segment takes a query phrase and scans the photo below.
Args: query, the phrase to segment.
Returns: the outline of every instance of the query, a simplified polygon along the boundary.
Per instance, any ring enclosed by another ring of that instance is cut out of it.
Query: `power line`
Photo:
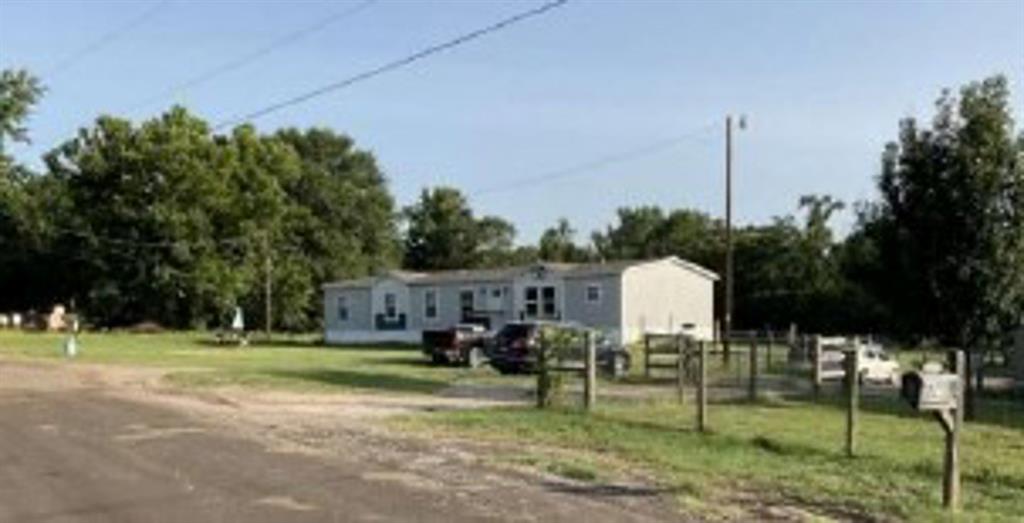
[[[699,139],[718,127],[714,122],[686,133],[639,147],[581,163],[565,168],[549,171],[538,175],[521,178],[508,183],[470,192],[468,196],[475,197],[517,189],[524,186],[533,186],[562,179],[585,175],[609,166],[623,163],[671,149],[689,141]],[[57,231],[112,245],[145,248],[168,248],[204,244],[211,244],[233,246],[249,244],[255,241],[253,235],[247,235],[200,241],[177,240],[163,241],[146,241],[98,235],[82,230],[53,227]],[[294,251],[294,247],[278,245],[277,250]]]
[[[476,197],[513,190],[525,186],[532,186],[572,177],[586,175],[608,166],[623,163],[654,154],[673,148],[687,141],[692,140],[707,133],[716,127],[716,124],[709,124],[685,134],[656,142],[640,147],[596,159],[565,168],[551,171],[542,174],[520,178],[510,182],[471,192],[470,196]]]
[[[434,45],[412,54],[344,79],[238,117],[223,121],[214,126],[214,130],[221,130],[229,126],[250,121],[280,110],[341,89],[403,67],[428,57],[506,28],[530,18],[536,17],[554,9],[565,5],[570,0],[553,0],[542,5],[519,13],[482,28],[464,34],[442,43]]]
[[[142,24],[152,17],[169,4],[171,0],[161,0],[124,24],[104,34],[75,52],[69,55],[55,65],[47,74],[51,76],[58,74],[71,67],[77,62],[113,42],[128,32]]]
[[[335,23],[355,15],[379,2],[379,0],[365,0],[352,7],[336,12],[308,26],[298,29],[279,38],[260,48],[233,58],[196,75],[157,94],[136,104],[132,109],[133,111],[169,97],[179,92],[199,86],[254,62],[278,49],[295,43]]]

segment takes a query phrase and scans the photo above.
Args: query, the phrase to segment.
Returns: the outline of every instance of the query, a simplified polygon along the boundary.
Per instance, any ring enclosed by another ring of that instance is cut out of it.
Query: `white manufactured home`
[[[714,326],[714,285],[718,278],[716,274],[696,264],[673,257],[654,260],[578,264],[542,263],[512,268],[431,272],[392,271],[378,276],[329,283],[324,286],[325,340],[329,343],[419,342],[424,330],[446,328],[459,323],[480,323],[494,330],[511,321],[537,320],[572,321],[600,330],[613,339],[626,343],[640,339],[645,332],[679,332],[685,324],[698,338],[711,339]]]

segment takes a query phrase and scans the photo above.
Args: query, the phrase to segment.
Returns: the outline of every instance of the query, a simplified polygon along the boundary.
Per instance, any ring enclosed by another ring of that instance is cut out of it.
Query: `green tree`
[[[715,220],[705,213],[690,209],[675,209],[668,213],[662,223],[655,231],[654,252],[657,256],[675,255],[713,269],[718,268],[724,261],[724,225],[719,220]]]
[[[878,186],[882,194],[880,245],[885,263],[910,277],[904,286],[906,292],[893,292],[890,297],[900,308],[917,308],[921,313],[907,315],[909,330],[937,337],[945,343],[971,348],[991,345],[1019,320],[1024,304],[1024,183],[1021,165],[1021,139],[1015,141],[1006,80],[1000,76],[963,87],[959,99],[946,91],[937,102],[937,113],[930,129],[920,130],[913,119],[901,123],[900,143],[887,145]]]
[[[721,239],[721,224],[703,212],[689,209],[676,209],[667,213],[658,206],[641,206],[630,208],[620,208],[617,212],[617,223],[607,227],[604,233],[594,233],[592,237],[597,255],[604,259],[646,259],[674,255],[716,269],[721,265],[724,255],[724,245]]]
[[[830,196],[806,196],[800,199],[800,208],[805,214],[802,226],[794,216],[777,217],[767,224],[740,227],[735,232],[735,324],[737,328],[783,327],[795,322],[803,328],[821,331],[837,331],[853,327],[859,320],[841,305],[847,290],[837,260],[838,246],[828,222],[844,205]],[[725,257],[723,223],[702,212],[689,209],[677,209],[666,212],[656,205],[619,209],[617,223],[594,235],[594,244],[603,259],[641,259],[675,255],[721,272]]]
[[[19,306],[29,298],[27,290],[35,281],[34,276],[38,269],[35,259],[42,246],[43,238],[35,194],[38,184],[24,166],[18,165],[8,153],[8,144],[17,142],[26,143],[30,140],[25,123],[34,105],[38,102],[43,90],[37,79],[24,70],[2,70],[0,74],[0,308],[4,309]],[[37,294],[47,296],[45,291]]]
[[[1024,168],[1024,139],[1015,137],[1007,84],[1004,77],[995,77],[964,86],[958,97],[947,91],[938,99],[936,115],[929,129],[921,129],[913,119],[902,121],[899,143],[887,145],[878,186],[882,194],[880,247],[883,260],[893,270],[908,276],[904,285],[893,289],[889,296],[910,324],[906,329],[935,337],[945,343],[978,352],[995,346],[1008,330],[1020,325],[1024,308]]]
[[[475,230],[477,259],[476,266],[483,267],[499,267],[512,265],[514,257],[514,241],[517,229],[509,222],[496,216],[484,216],[477,220]]]
[[[556,225],[545,230],[539,240],[538,247],[538,255],[541,260],[555,262],[570,262],[577,263],[589,260],[591,256],[587,249],[577,245],[574,240],[576,231],[565,217],[559,219]]]
[[[293,148],[301,161],[301,173],[282,185],[289,199],[284,219],[282,237],[277,240],[274,267],[278,322],[282,327],[294,330],[310,329],[320,323],[322,314],[321,285],[330,281],[367,275],[397,265],[399,245],[394,201],[388,189],[386,180],[371,153],[357,149],[351,138],[328,129],[288,130],[278,131],[275,136]]]
[[[440,270],[498,266],[508,264],[513,258],[514,227],[505,220],[491,216],[477,218],[462,193],[453,188],[439,187],[423,190],[418,202],[405,208],[404,217],[406,223],[404,267],[415,270]]]
[[[1,70],[0,75],[0,154],[5,155],[8,142],[29,142],[28,133],[25,123],[33,107],[45,91],[37,79],[25,70]]]
[[[213,138],[206,123],[178,107],[137,127],[116,117],[100,117],[94,125],[46,156],[50,176],[66,193],[66,207],[50,210],[59,236],[51,256],[78,260],[65,275],[73,281],[74,296],[97,324],[120,325],[147,320],[178,327],[218,324],[235,304],[245,304],[251,318],[258,308],[254,304],[268,237],[276,237],[284,211],[283,182],[298,175],[299,163],[294,151],[284,143],[259,137],[251,127],[239,127],[230,136]]]
[[[739,228],[734,233],[734,326],[739,329],[750,329],[761,328],[766,325],[781,326],[794,322],[806,329],[814,328],[813,322],[803,315],[806,311],[799,307],[805,290],[801,276],[801,267],[805,261],[800,254],[802,233],[793,216],[776,217],[770,225],[752,225]]]
[[[796,256],[798,258],[799,278],[798,282],[800,291],[797,306],[801,316],[811,323],[808,327],[816,327],[820,330],[842,331],[851,327],[841,294],[843,289],[842,280],[834,235],[829,223],[834,215],[845,208],[845,203],[827,195],[805,195],[799,199],[799,208],[806,213]]]
[[[882,332],[897,335],[905,335],[906,331],[902,330],[901,323],[885,297],[901,284],[906,276],[893,271],[883,263],[879,242],[880,232],[885,226],[881,221],[880,203],[874,202],[858,202],[855,206],[856,222],[850,234],[836,246],[835,256],[841,280],[841,294],[844,306],[842,310],[846,319],[847,330],[858,332]]]
[[[153,320],[175,328],[225,324],[235,306],[242,306],[251,326],[262,325],[270,283],[274,327],[300,331],[317,326],[322,318],[321,285],[330,280],[365,275],[396,264],[399,250],[394,202],[372,155],[356,149],[350,138],[322,129],[280,131],[272,136],[261,135],[251,126],[239,126],[226,135],[213,135],[207,123],[179,107],[139,125],[106,115],[46,156],[48,172],[33,179],[34,216],[43,216],[48,243],[34,266],[59,268],[46,287],[81,304],[92,321],[106,326]]]
[[[660,247],[657,242],[659,229],[663,226],[665,215],[661,208],[656,206],[642,206],[633,208],[620,208],[617,212],[618,223],[607,227],[605,233],[595,232],[592,236],[592,241],[599,256],[604,259],[646,259],[655,257],[661,254]]]

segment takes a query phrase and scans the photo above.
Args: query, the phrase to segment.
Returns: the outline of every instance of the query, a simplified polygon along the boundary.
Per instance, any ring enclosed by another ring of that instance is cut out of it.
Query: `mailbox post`
[[[961,351],[955,351],[955,357],[956,388],[955,395],[956,407],[951,420],[948,412],[940,418],[946,433],[946,441],[944,457],[944,487],[943,498],[944,506],[954,511],[960,509],[961,499],[961,489],[959,451],[960,434],[962,429],[965,412],[965,389],[968,385],[966,368],[965,353]]]
[[[943,487],[943,505],[952,511],[960,510],[961,490],[959,456],[959,445],[964,413],[964,388],[966,381],[964,351],[956,351],[953,355],[954,373],[912,372],[903,375],[901,393],[914,409],[923,412],[931,412],[943,428],[945,435]]]

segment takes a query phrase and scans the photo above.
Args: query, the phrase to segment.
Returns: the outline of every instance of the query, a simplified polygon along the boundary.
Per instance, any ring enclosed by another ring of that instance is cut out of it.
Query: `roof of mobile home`
[[[578,278],[620,274],[631,268],[652,264],[666,262],[672,263],[699,276],[715,281],[719,279],[717,274],[701,266],[674,256],[649,260],[632,260],[586,263],[560,263],[540,262],[530,265],[488,269],[473,269],[420,272],[397,270],[388,271],[379,275],[333,282],[325,284],[323,288],[368,288],[381,279],[397,280],[410,285],[433,285],[449,283],[484,282],[510,280],[527,271],[534,270],[542,270],[566,278]]]

